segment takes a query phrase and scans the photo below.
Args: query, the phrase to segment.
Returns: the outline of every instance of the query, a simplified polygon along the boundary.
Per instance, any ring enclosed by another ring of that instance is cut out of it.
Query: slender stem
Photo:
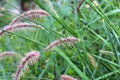
[[[4,31],[9,33],[13,35],[15,35],[22,38],[30,41],[40,45],[46,47],[46,45],[41,43],[34,40],[32,40],[19,34],[17,34],[4,30]]]
[[[85,0],[80,0],[80,2],[78,6],[77,7],[77,11],[79,11],[79,9],[83,3],[84,1]]]
[[[52,56],[48,62],[47,63],[44,70],[42,70],[42,72],[40,74],[38,78],[38,80],[41,80],[43,76],[49,67],[50,64],[52,60],[54,55],[52,55]]]

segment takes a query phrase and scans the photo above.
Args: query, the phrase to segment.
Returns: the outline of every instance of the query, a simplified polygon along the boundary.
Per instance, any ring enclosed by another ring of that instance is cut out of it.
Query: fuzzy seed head
[[[19,24],[12,25],[8,25],[3,28],[3,30],[1,30],[0,31],[0,35],[2,35],[5,31],[4,30],[9,31],[16,31],[22,29],[24,29],[22,30],[29,28],[27,29],[34,28],[38,28],[43,29],[45,28],[40,25],[33,24],[25,23],[17,23]]]
[[[70,37],[64,38],[63,38],[59,41],[68,42],[78,42],[80,40],[78,38],[71,36]]]
[[[77,79],[67,75],[61,75],[61,80],[79,80]]]
[[[45,53],[46,52],[57,46],[61,45],[62,43],[73,42],[78,42],[79,40],[80,39],[70,36],[72,37],[62,38],[62,39],[51,42],[45,49]]]
[[[13,20],[10,24],[11,25],[13,25],[19,23],[25,18],[32,18],[30,19],[45,17],[43,16],[48,16],[50,14],[44,10],[40,10],[36,9],[34,10],[30,10],[23,13],[18,17],[14,19]]]
[[[15,52],[11,52],[7,51],[5,52],[1,52],[0,55],[0,60],[2,60],[7,57],[15,56],[16,53]]]
[[[20,80],[20,78],[26,71],[27,69],[28,71],[28,64],[31,65],[36,64],[34,63],[38,62],[38,61],[40,57],[40,55],[38,51],[33,51],[29,53],[28,52],[25,58],[23,58],[19,65],[15,75],[15,80]]]

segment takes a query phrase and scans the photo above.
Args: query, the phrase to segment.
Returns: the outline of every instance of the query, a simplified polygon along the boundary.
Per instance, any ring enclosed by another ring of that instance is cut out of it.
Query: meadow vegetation
[[[24,12],[19,9],[16,5],[18,6],[17,0],[0,0],[1,5],[0,10],[0,80],[58,80],[120,80],[120,0],[31,0],[37,6],[36,9],[31,9]],[[17,10],[21,13],[15,13],[14,10]],[[4,5],[2,5],[3,3],[4,1]]]

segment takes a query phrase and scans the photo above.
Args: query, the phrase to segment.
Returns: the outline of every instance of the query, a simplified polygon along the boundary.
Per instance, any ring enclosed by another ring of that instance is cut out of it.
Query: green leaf
[[[89,79],[77,66],[72,62],[68,56],[66,56],[64,52],[58,48],[56,48],[55,51],[59,53],[68,63],[76,72],[79,76],[85,80],[89,80]]]

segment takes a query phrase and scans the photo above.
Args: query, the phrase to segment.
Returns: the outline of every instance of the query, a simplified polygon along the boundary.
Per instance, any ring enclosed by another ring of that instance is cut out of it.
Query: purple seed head
[[[48,16],[50,14],[44,10],[34,9],[36,10],[30,10],[23,13],[18,17],[14,19],[13,20],[10,24],[11,25],[13,25],[19,23],[25,18],[32,18],[30,19],[45,17],[43,16]]]
[[[33,51],[29,53],[27,53],[26,57],[22,59],[19,65],[15,75],[15,80],[20,80],[20,78],[28,68],[28,64],[31,65],[33,65],[36,61],[37,63],[40,57],[40,53],[37,51]]]
[[[3,30],[0,30],[0,35],[2,35],[6,32],[4,31],[16,31],[22,29],[24,30],[28,28],[30,29],[31,28],[38,28],[43,29],[45,28],[40,25],[33,24],[25,23],[17,23],[19,24],[12,25],[8,25],[3,28]]]
[[[0,60],[2,60],[7,57],[15,56],[16,53],[14,52],[4,51],[6,52],[1,52],[0,55]]]
[[[59,45],[63,43],[72,42],[78,42],[80,40],[78,38],[74,37],[70,36],[72,37],[62,38],[62,39],[51,42],[45,49],[45,53],[46,52]]]
[[[79,80],[77,79],[67,75],[61,75],[61,80]]]

